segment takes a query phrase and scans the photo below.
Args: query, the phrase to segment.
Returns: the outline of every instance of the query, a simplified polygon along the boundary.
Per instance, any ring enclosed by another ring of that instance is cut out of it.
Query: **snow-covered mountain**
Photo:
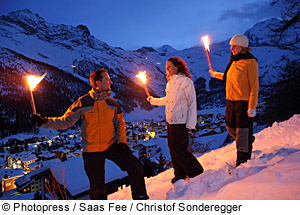
[[[141,85],[135,76],[140,71],[147,71],[148,81],[147,86],[151,94],[155,96],[164,96],[166,83],[165,74],[165,61],[172,56],[180,56],[186,61],[194,80],[197,93],[198,109],[225,105],[225,95],[224,86],[220,81],[210,78],[206,57],[202,47],[193,47],[182,50],[178,50],[166,45],[156,50],[150,47],[143,47],[137,50],[127,50],[117,47],[112,47],[91,35],[87,26],[82,25],[72,26],[50,23],[28,10],[21,10],[0,16],[0,46],[1,98],[0,105],[2,109],[3,127],[28,127],[28,115],[31,111],[28,88],[24,80],[25,75],[31,73],[40,75],[47,71],[45,79],[39,85],[35,93],[37,111],[45,115],[61,115],[78,96],[88,91],[89,87],[88,79],[90,72],[102,67],[107,68],[113,81],[112,90],[113,96],[119,101],[125,113],[129,113],[133,111],[142,109],[149,110],[153,109],[146,100],[146,95]],[[271,19],[264,22],[256,24],[245,33],[250,39],[254,55],[258,57],[261,89],[265,86],[278,81],[280,77],[280,73],[285,67],[288,62],[299,58],[299,51],[283,47],[279,48],[270,36],[272,32],[267,28],[281,21],[275,19]],[[228,40],[220,43],[211,44],[211,57],[214,70],[224,71],[230,55]],[[262,92],[260,98],[262,102],[264,97]]]

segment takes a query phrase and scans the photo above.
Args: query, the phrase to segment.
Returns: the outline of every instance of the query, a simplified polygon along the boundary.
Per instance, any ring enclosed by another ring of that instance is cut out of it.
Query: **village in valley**
[[[39,135],[30,134],[13,136],[0,140],[0,199],[88,199],[89,184],[88,179],[84,171],[80,143],[80,129],[72,127],[73,128],[63,131],[47,130],[46,135],[41,136],[43,133],[43,128],[39,128]],[[159,122],[152,122],[154,121],[131,123],[126,121],[126,129],[128,145],[132,150],[136,157],[140,159],[144,166],[145,177],[150,177],[156,175],[160,172],[172,167],[167,140],[167,123],[163,120]],[[210,113],[198,114],[196,130],[190,132],[189,145],[191,152],[200,154],[220,147],[231,141],[225,128],[224,114],[218,113]],[[111,193],[124,188],[129,185],[127,173],[122,171],[112,162],[106,159],[106,172],[105,179],[108,192]]]

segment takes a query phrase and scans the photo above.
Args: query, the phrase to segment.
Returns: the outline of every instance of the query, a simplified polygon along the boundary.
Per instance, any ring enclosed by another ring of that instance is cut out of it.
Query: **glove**
[[[150,101],[154,98],[152,96],[148,96],[147,99],[148,102],[152,102]]]
[[[186,129],[191,130],[195,129],[195,127],[192,127],[188,125],[186,125]]]
[[[41,117],[41,116],[42,115],[38,114],[31,113],[30,116],[31,120],[33,124],[33,125],[37,126],[41,126],[44,122],[45,124],[46,119],[45,117]]]
[[[247,112],[248,113],[248,117],[255,117],[256,115],[256,109],[248,109]]]
[[[216,71],[212,70],[209,70],[210,75],[214,78],[216,77]]]

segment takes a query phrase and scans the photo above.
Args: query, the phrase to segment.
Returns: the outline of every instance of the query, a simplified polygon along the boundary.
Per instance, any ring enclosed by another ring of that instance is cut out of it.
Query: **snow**
[[[39,129],[39,133],[35,134],[29,133],[20,133],[6,137],[2,139],[1,140],[2,143],[4,143],[8,141],[9,139],[13,139],[24,140],[28,138],[35,137],[42,137],[47,136],[48,139],[51,139],[59,134],[60,132],[56,130],[51,129],[47,129],[40,127]]]
[[[173,176],[173,169],[169,169],[154,177],[146,179],[147,192],[151,200],[255,200],[300,200],[300,168],[299,164],[300,160],[300,115],[295,115],[287,121],[278,123],[274,123],[271,127],[267,127],[255,135],[256,139],[251,160],[234,169],[236,155],[235,142],[229,144],[224,147],[206,153],[198,157],[199,162],[202,164],[205,170],[201,175],[184,180],[179,180],[173,186],[170,182]],[[109,200],[120,200],[131,199],[130,187],[109,195]]]
[[[35,154],[31,154],[27,152],[22,152],[18,154],[12,154],[10,155],[11,157],[16,159],[18,158],[22,158],[22,160],[23,162],[34,161],[38,159]]]
[[[89,181],[84,169],[83,161],[83,157],[73,157],[64,162],[53,162],[48,166],[55,175],[60,184],[64,185],[69,192],[73,196],[82,193],[90,189]],[[123,177],[127,176],[127,172],[121,171],[119,167],[110,160],[106,159],[105,168],[105,182],[108,183],[117,179],[123,178]]]
[[[157,138],[155,137],[145,143],[142,143],[146,146],[153,145],[157,145],[160,149],[160,151],[154,156],[150,158],[152,162],[157,162],[161,153],[162,153],[163,156],[165,156],[166,161],[170,161],[171,159],[171,158],[168,146],[168,142],[167,138]]]
[[[35,192],[22,194],[20,195],[8,195],[10,194],[17,193],[17,191],[18,190],[15,189],[11,190],[7,192],[6,191],[3,197],[2,195],[3,200],[5,197],[5,200],[14,200],[19,202],[21,201],[30,200],[34,199]]]
[[[153,119],[154,122],[165,120],[165,107],[163,106],[159,106],[161,107],[156,107],[150,111],[141,109],[140,107],[133,109],[135,110],[129,113],[124,113],[124,119],[126,122],[130,122],[132,123],[149,121]]]
[[[196,141],[200,143],[205,147],[211,149],[216,149],[222,146],[222,145],[225,141],[228,135],[228,133],[227,132],[223,132],[215,135],[210,135],[199,137]]]

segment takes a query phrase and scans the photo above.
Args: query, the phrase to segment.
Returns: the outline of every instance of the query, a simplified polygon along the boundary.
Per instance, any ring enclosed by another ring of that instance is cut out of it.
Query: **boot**
[[[236,167],[243,163],[248,162],[246,161],[250,160],[251,156],[251,152],[247,152],[247,153],[245,152],[237,151],[237,154]]]
[[[173,184],[179,180],[187,178],[185,177],[187,176],[181,177],[174,176],[176,177],[172,178],[171,183]]]

